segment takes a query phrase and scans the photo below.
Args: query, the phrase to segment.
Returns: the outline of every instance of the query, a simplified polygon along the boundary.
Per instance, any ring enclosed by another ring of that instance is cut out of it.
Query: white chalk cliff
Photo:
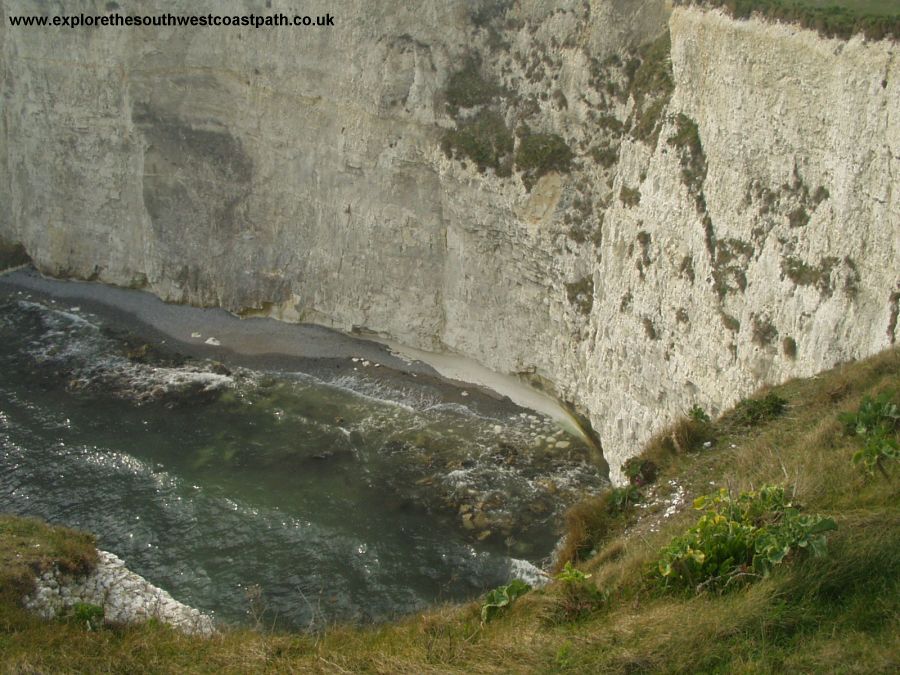
[[[0,2],[0,244],[21,246],[45,274],[146,288],[166,299],[378,333],[419,348],[458,352],[501,372],[523,374],[570,402],[590,419],[617,480],[621,464],[653,434],[697,403],[714,413],[764,384],[814,373],[841,361],[873,354],[897,341],[900,274],[900,47],[896,42],[828,39],[793,26],[730,19],[719,12],[670,7],[664,0],[375,1],[303,2],[303,14],[336,16],[334,29],[114,28],[11,28],[7,16],[55,11],[44,2]],[[544,173],[528,190],[519,171],[479,171],[473,161],[441,149],[445,131],[463,124],[480,109],[453,111],[444,103],[451,75],[480,59],[480,74],[498,86],[490,105],[510,129],[558,134],[575,154],[569,171]],[[292,2],[167,2],[169,13],[293,13]],[[635,50],[669,30],[671,48],[658,39],[673,86],[654,86],[652,52]],[[84,2],[80,12],[148,12],[147,3]]]

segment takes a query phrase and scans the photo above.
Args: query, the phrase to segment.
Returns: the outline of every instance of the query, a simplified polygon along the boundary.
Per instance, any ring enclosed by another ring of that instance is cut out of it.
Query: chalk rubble
[[[129,570],[120,558],[106,551],[98,551],[99,561],[95,569],[85,577],[72,577],[55,568],[42,574],[37,580],[35,591],[24,599],[25,607],[46,619],[53,619],[78,603],[97,605],[103,608],[105,621],[109,623],[141,623],[153,618],[189,634],[210,635],[216,632],[212,618],[196,609],[175,600],[168,592],[155,586],[139,575]]]

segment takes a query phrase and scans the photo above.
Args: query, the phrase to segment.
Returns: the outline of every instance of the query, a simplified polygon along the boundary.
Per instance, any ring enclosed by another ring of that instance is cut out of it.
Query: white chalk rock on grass
[[[80,602],[103,607],[105,620],[111,623],[139,623],[153,618],[190,634],[210,635],[216,632],[212,619],[198,610],[175,600],[168,592],[155,586],[139,575],[129,570],[121,559],[109,552],[98,551],[99,560],[95,569],[86,577],[72,578],[54,569],[37,580],[35,592],[24,599],[24,606],[44,618],[54,618]]]

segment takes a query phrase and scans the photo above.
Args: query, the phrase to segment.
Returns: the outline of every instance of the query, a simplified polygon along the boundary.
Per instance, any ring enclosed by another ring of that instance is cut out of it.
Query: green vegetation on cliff
[[[448,112],[454,118],[455,128],[445,130],[441,139],[441,147],[446,157],[463,162],[471,160],[481,174],[490,168],[500,178],[510,178],[514,169],[522,173],[522,180],[529,191],[541,176],[551,172],[568,173],[571,168],[574,153],[563,137],[554,133],[535,133],[524,123],[515,126],[515,136],[505,121],[509,110],[516,108],[518,97],[484,75],[478,60],[470,57],[462,68],[449,76],[444,93]],[[556,97],[559,101],[566,101],[561,90]],[[514,138],[520,139],[517,146]]]
[[[696,405],[683,419],[653,439],[625,468],[632,484],[578,505],[567,515],[568,545],[554,582],[543,590],[506,586],[482,600],[458,606],[440,606],[392,624],[369,627],[336,626],[319,635],[293,635],[251,630],[226,630],[211,639],[188,637],[159,624],[89,630],[76,621],[41,622],[16,606],[13,591],[3,591],[0,613],[0,670],[15,672],[211,672],[494,673],[517,672],[896,672],[900,666],[900,512],[897,453],[900,431],[900,350],[894,348],[875,357],[761,392],[714,419]],[[68,560],[89,541],[70,532],[33,559],[36,540],[22,529],[36,526],[8,518],[0,521],[3,584],[54,559]]]
[[[481,173],[488,168],[492,168],[499,176],[508,176],[511,172],[512,155],[514,140],[502,117],[494,111],[482,110],[471,119],[460,123],[458,128],[446,131],[441,145],[448,158],[456,153],[473,161]]]
[[[520,142],[515,155],[516,168],[523,172],[523,179],[526,185],[530,188],[538,178],[553,171],[564,173],[569,172],[573,154],[563,138],[557,134],[533,133],[529,129],[520,130]]]
[[[895,0],[675,0],[675,5],[693,5],[722,8],[735,18],[744,19],[755,14],[773,20],[798,24],[817,31],[824,36],[847,38],[860,32],[869,39],[878,40],[888,37],[900,40],[900,4]]]
[[[447,82],[445,94],[448,107],[455,113],[460,108],[469,108],[490,103],[496,95],[500,92],[500,88],[494,83],[487,80],[482,76],[479,62],[470,58],[462,68],[451,75]]]

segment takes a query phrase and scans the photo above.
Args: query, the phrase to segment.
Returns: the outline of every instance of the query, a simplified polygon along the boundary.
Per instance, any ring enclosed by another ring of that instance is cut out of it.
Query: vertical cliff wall
[[[518,373],[551,388],[590,417],[617,479],[620,466],[648,437],[696,403],[715,412],[764,383],[802,375],[885,348],[897,339],[900,244],[900,71],[896,43],[826,40],[809,31],[690,9],[668,10],[665,0],[568,2],[422,2],[411,8],[388,2],[304,3],[303,14],[335,14],[335,29],[47,29],[10,27],[7,16],[47,13],[46,3],[3,1],[0,143],[0,242],[22,245],[44,273],[146,288],[166,299],[380,333],[421,348],[457,351],[503,372]],[[293,13],[287,2],[172,3],[166,11],[199,14]],[[522,151],[558,138],[572,156],[549,167],[546,156]],[[476,83],[471,102],[453,88],[461,82]],[[107,13],[109,3],[96,2],[81,11]]]

